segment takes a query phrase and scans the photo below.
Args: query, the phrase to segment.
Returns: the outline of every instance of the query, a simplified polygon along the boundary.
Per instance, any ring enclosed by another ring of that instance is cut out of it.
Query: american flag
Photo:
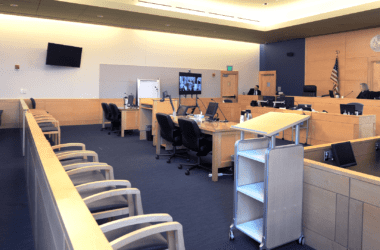
[[[333,81],[333,90],[335,95],[338,94],[339,94],[339,90],[338,85],[339,84],[338,77],[339,76],[338,71],[338,58],[336,58],[336,61],[332,71],[330,79]]]

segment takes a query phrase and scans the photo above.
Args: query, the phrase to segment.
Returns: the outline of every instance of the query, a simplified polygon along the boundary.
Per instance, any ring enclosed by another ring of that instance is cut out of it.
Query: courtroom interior
[[[320,0],[257,0],[243,1],[221,0],[115,0],[0,0],[0,169],[0,249],[38,250],[137,249],[209,250],[273,249],[374,250],[380,245],[380,11],[380,0]]]

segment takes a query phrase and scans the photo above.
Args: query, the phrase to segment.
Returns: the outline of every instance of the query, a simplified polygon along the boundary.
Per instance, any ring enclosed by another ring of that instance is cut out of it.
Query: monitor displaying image
[[[180,72],[179,75],[179,93],[180,95],[193,94],[201,94],[202,84],[202,76],[201,74]]]

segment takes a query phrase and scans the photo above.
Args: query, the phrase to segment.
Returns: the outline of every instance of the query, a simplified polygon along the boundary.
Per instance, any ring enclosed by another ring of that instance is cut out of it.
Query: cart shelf
[[[242,193],[261,202],[264,202],[264,182],[258,182],[260,183],[256,183],[242,186],[237,187],[237,191]]]
[[[265,163],[265,153],[267,149],[266,147],[265,149],[247,150],[238,152],[238,155],[241,156],[257,161],[262,162],[260,163]]]
[[[248,235],[256,241],[260,243],[262,242],[263,230],[263,218],[260,218],[258,219],[240,224],[236,226],[236,227],[244,233]]]

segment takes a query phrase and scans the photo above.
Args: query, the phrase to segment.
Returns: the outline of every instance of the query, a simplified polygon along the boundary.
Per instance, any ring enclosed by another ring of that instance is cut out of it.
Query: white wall
[[[99,72],[100,64],[132,65],[144,66],[179,67],[193,69],[216,69],[225,70],[227,65],[233,65],[235,70],[239,71],[239,94],[247,92],[250,87],[258,84],[259,60],[259,44],[255,44],[156,32],[127,29],[103,26],[6,15],[0,15],[0,98],[99,98]],[[45,65],[47,46],[48,42],[74,46],[83,47],[81,67],[77,68],[50,66]],[[27,94],[20,94],[21,88],[27,89]],[[15,70],[15,64],[19,64],[21,69]]]

